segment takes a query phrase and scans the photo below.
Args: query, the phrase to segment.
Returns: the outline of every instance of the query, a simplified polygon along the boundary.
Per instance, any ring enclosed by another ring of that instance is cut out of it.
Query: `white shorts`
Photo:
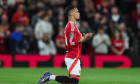
[[[80,75],[81,71],[80,61],[79,58],[75,66],[72,70],[70,74],[77,75],[81,76]],[[65,58],[65,63],[67,67],[67,70],[69,70],[69,69],[75,60],[77,58],[73,59],[69,58]]]

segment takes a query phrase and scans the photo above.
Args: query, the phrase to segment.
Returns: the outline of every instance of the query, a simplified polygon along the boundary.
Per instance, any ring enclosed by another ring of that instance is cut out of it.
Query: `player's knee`
[[[80,76],[78,75],[70,75],[70,79],[72,84],[78,84],[79,82]]]
[[[71,83],[74,84],[78,84],[79,82],[79,80],[78,79],[70,78],[72,79]]]

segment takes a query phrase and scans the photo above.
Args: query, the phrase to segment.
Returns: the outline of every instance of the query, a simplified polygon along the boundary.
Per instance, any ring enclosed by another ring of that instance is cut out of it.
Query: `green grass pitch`
[[[92,68],[88,68],[90,69],[82,69],[81,77],[80,79],[80,83],[78,84],[140,84],[140,68],[123,69],[108,68],[98,69]],[[0,68],[0,84],[37,84],[37,83],[39,79],[44,73],[47,70],[51,72],[52,74],[61,75],[67,75],[67,71],[66,68],[31,68],[9,68],[11,69],[4,68]],[[51,81],[47,84],[60,84],[54,81]]]

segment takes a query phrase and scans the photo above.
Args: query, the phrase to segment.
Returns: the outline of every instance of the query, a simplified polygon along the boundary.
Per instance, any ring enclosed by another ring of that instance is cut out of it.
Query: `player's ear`
[[[72,11],[71,15],[73,16],[74,15]]]
[[[71,16],[73,16],[73,13],[71,12],[68,14]]]

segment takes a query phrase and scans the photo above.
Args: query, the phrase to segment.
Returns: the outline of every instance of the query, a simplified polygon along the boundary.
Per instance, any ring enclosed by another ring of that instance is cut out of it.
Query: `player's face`
[[[77,8],[74,8],[73,15],[76,20],[80,19],[80,14]]]

